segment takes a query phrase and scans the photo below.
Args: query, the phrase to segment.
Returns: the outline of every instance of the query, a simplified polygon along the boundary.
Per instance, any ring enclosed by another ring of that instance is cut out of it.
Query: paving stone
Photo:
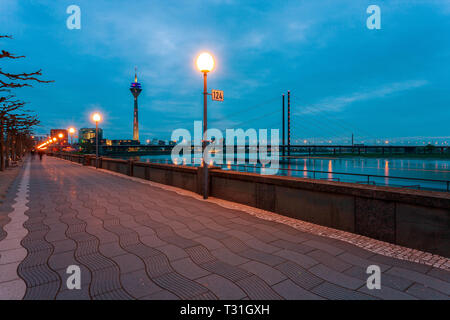
[[[393,258],[381,255],[376,254],[372,256],[367,260],[378,262],[389,266],[395,266],[408,269],[414,271],[424,273],[428,272],[431,268],[431,266],[426,265],[412,262]]]
[[[206,276],[210,274],[210,272],[202,268],[196,264],[189,258],[183,258],[185,259],[181,259],[171,262],[171,266],[175,269],[175,271],[187,278],[193,280]]]
[[[290,300],[323,300],[325,299],[308,291],[298,286],[293,282],[288,279],[277,284],[272,287],[277,293],[285,299]]]
[[[336,257],[324,251],[320,250],[315,250],[308,253],[306,254],[317,261],[318,261],[324,265],[333,269],[337,271],[342,272],[347,269],[348,269],[353,266],[352,265],[338,258],[341,256]]]
[[[138,226],[133,228],[134,231],[138,233],[140,237],[151,235],[155,234],[155,231],[150,228],[146,226],[138,225]]]
[[[375,265],[379,267],[380,267],[381,271],[383,272],[389,269],[391,266],[377,262],[354,255],[350,253],[344,253],[340,255],[339,254],[338,258],[349,263],[353,265],[359,266],[366,269],[371,265]]]
[[[358,291],[384,300],[418,300],[413,296],[398,290],[382,285],[381,284],[381,289],[368,289],[366,285],[358,290]]]
[[[250,249],[249,248],[244,242],[239,239],[233,237],[229,237],[222,240],[221,241],[228,249],[235,253],[237,253],[243,251]]]
[[[111,243],[101,244],[100,244],[98,249],[101,254],[107,257],[113,257],[122,255],[127,253],[119,244],[118,242],[109,242]]]
[[[277,240],[270,243],[271,245],[276,246],[280,248],[288,249],[288,250],[304,254],[310,252],[314,250],[318,250],[316,248],[310,247],[300,243],[296,243],[289,241],[279,239],[281,240]]]
[[[178,235],[188,239],[193,239],[200,236],[200,234],[204,234],[199,232],[198,233],[194,232],[187,228],[181,228],[183,229],[178,229],[175,231]]]
[[[122,273],[128,273],[134,271],[140,270],[145,268],[143,261],[139,258],[132,254],[126,254],[122,255],[113,257],[110,258],[113,260],[119,265],[120,271]]]
[[[52,242],[52,244],[54,248],[53,254],[56,254],[70,251],[74,251],[76,248],[76,242],[71,239],[66,239],[64,240]]]
[[[329,268],[321,264],[319,264],[307,270],[312,273],[318,277],[323,279],[334,284],[350,289],[355,290],[359,288],[363,285],[365,285],[365,281],[355,278],[346,275]]]
[[[238,267],[232,266],[226,263],[217,260],[215,261],[208,262],[201,264],[201,267],[207,270],[212,273],[220,275],[234,282],[253,275],[244,269]]]
[[[57,270],[62,268],[66,268],[70,265],[77,264],[77,263],[74,257],[75,255],[75,251],[66,251],[68,252],[64,252],[56,254],[51,255],[48,261],[49,266],[54,270]]]
[[[45,236],[45,240],[49,242],[53,242],[58,241],[65,240],[68,238],[65,233],[67,228],[65,225],[61,224],[61,226],[57,228],[52,228]]]
[[[196,282],[186,278],[175,272],[171,272],[156,278],[151,278],[156,284],[165,289],[175,293],[178,296],[183,299],[191,299],[191,298],[208,292],[207,287],[203,286]]]
[[[196,281],[213,292],[219,299],[226,300],[238,300],[247,296],[242,289],[238,286],[225,278],[215,274],[210,275],[196,280]]]
[[[284,274],[277,270],[269,266],[259,262],[255,261],[250,261],[246,263],[239,266],[262,279],[270,285],[274,285],[274,284],[278,283],[287,278]]]
[[[431,270],[427,272],[428,275],[442,280],[450,283],[450,271],[448,271],[436,268],[432,268]]]
[[[165,255],[161,254],[153,256],[147,257],[144,259],[147,273],[148,273],[151,278],[152,279],[163,275],[169,273],[173,271],[168,259]]]
[[[82,285],[81,289],[73,289],[71,290],[67,289],[59,291],[56,297],[56,300],[89,300],[92,298],[89,294],[89,287],[87,286],[83,287]]]
[[[193,247],[187,248],[186,251],[193,261],[197,264],[202,264],[208,262],[215,261],[216,259],[207,248],[201,245]]]
[[[57,294],[60,285],[59,281],[52,281],[50,282],[46,282],[36,286],[31,287],[27,287],[27,289],[25,295],[23,299],[26,300],[54,300]]]
[[[237,254],[234,253],[227,248],[220,248],[218,249],[210,251],[212,255],[218,259],[231,265],[234,266],[240,265],[249,261],[251,261],[249,259],[242,257]]]
[[[141,268],[141,270],[134,271],[129,273],[121,274],[120,278],[124,289],[132,296],[137,299],[141,298],[145,296],[150,295],[157,292],[161,290],[161,288],[151,281],[148,276],[145,270]]]
[[[24,295],[26,290],[26,286],[23,280],[19,279],[18,279],[6,282],[0,282],[0,300],[18,300],[22,299]]]
[[[280,300],[283,298],[275,292],[267,283],[257,276],[252,276],[240,280],[235,283],[240,286],[246,293],[250,299],[255,300]]]
[[[400,277],[391,275],[386,273],[381,273],[381,283],[383,288],[385,286],[402,291],[409,287],[413,284],[413,281]],[[344,274],[365,281],[367,281],[369,274],[366,273],[366,269],[357,266],[353,266],[353,267],[344,271]]]
[[[224,246],[222,243],[215,239],[208,237],[203,236],[201,237],[195,238],[195,241],[198,242],[210,250],[216,250],[214,249],[224,248]]]
[[[188,257],[188,255],[185,250],[182,249],[174,245],[170,244],[156,248],[168,257],[169,261],[172,261]]]
[[[122,289],[117,289],[115,290],[114,290],[99,294],[98,295],[94,295],[92,298],[96,300],[131,300],[133,299],[127,292]]]
[[[0,265],[8,264],[17,262],[21,262],[27,255],[27,250],[22,247],[21,248],[8,250],[6,251],[0,251]]]
[[[374,297],[363,293],[341,287],[327,282],[325,282],[312,289],[312,292],[318,295],[328,299],[335,300],[371,300],[378,299]]]
[[[289,261],[274,267],[288,277],[291,280],[299,286],[307,290],[309,290],[325,281],[321,278],[316,276],[305,269],[294,263]]]
[[[387,271],[387,273],[393,275],[401,277],[406,278],[415,282],[421,283],[427,287],[429,287],[447,295],[450,295],[450,283],[444,281],[439,279],[434,278],[428,275],[422,274],[422,273],[409,270],[397,267],[393,267]]]
[[[345,251],[333,245],[328,244],[323,242],[324,241],[320,242],[315,240],[309,240],[304,242],[303,243],[303,244],[318,249],[328,252],[328,253],[336,256],[344,252]]]
[[[226,230],[225,233],[242,241],[246,242],[247,240],[254,239],[254,237],[245,232],[238,230]]]
[[[375,255],[374,253],[356,246],[347,242],[336,240],[332,245],[336,247],[352,254],[363,258],[369,258]]]
[[[416,283],[412,286],[406,290],[406,293],[416,297],[422,300],[450,300],[449,296],[442,293],[429,287],[427,287],[421,284]]]
[[[146,296],[141,298],[141,300],[179,300],[180,298],[171,292],[167,290],[161,290],[157,292]]]
[[[247,245],[257,250],[259,250],[268,253],[273,253],[281,250],[281,248],[268,244],[257,239],[251,239],[245,242]]]
[[[155,234],[151,235],[145,236],[140,239],[145,245],[156,248],[164,245],[167,245],[168,243],[162,240]]]
[[[278,251],[274,254],[270,254],[260,251],[253,249],[249,249],[239,253],[241,255],[251,260],[255,260],[266,264],[270,266],[274,266],[284,262],[286,260],[277,255],[284,250]]]
[[[296,263],[301,266],[307,269],[313,266],[318,264],[318,261],[306,255],[296,252],[289,250],[284,249],[275,253],[275,255],[277,255],[284,258],[284,259],[289,260]]]

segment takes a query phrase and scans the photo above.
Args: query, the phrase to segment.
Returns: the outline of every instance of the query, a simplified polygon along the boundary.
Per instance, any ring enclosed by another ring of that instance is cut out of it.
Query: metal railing
[[[359,177],[365,177],[364,181],[347,180],[346,182],[374,185],[381,185],[405,188],[423,189],[430,190],[445,191],[450,192],[450,180],[429,179],[423,178],[406,177],[392,176],[388,176],[372,174],[351,173],[343,172],[326,171],[305,169],[279,168],[277,169],[289,172],[300,172],[307,173],[306,178],[311,178],[308,174],[312,172],[312,179],[328,180],[329,181],[345,182],[343,179],[336,177],[330,177],[324,178],[318,177],[318,174],[325,174],[333,176],[337,175]],[[409,185],[400,185],[393,183],[382,183],[375,181],[375,179],[392,180],[399,180],[419,182],[426,182],[432,184],[441,184],[443,188],[434,188],[423,186],[419,184]],[[229,164],[230,167],[237,167],[252,168],[258,174],[257,170],[264,168],[256,165],[233,164]]]
[[[299,172],[306,173],[306,177],[304,174],[296,177],[298,177],[339,182],[346,182],[371,185],[388,186],[392,187],[418,189],[450,192],[450,180],[429,179],[423,178],[408,177],[390,176],[371,174],[327,171],[306,169],[281,168],[280,166],[279,170],[287,172]],[[225,164],[221,165],[224,170],[228,167],[236,168],[238,169],[235,171],[258,173],[258,170],[265,168],[255,164],[251,165],[247,164]],[[170,159],[146,159],[146,162],[155,163],[174,164]],[[364,179],[358,180],[344,179],[345,176],[350,177],[361,177]],[[409,181],[415,184],[399,184],[394,181]],[[189,163],[176,163],[179,165],[186,165],[190,166],[199,164]],[[420,184],[420,182],[427,183],[435,186],[433,187]],[[325,174],[331,177],[320,177]],[[385,180],[385,184],[379,181],[376,180]],[[440,187],[436,187],[436,183],[440,185]],[[281,174],[276,174],[280,176],[286,176]],[[239,168],[244,168],[244,170],[239,170]],[[344,176],[342,177],[335,177],[337,176]]]

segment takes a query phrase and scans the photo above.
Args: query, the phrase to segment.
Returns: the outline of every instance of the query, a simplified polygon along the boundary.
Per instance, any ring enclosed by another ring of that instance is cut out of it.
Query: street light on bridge
[[[207,160],[205,156],[205,152],[207,140],[207,94],[208,96],[207,87],[207,73],[212,71],[215,65],[213,56],[207,52],[203,52],[198,56],[196,61],[199,71],[203,73],[204,83],[204,88],[203,92],[204,98],[203,123],[203,139],[202,143],[203,165],[204,184],[203,193],[203,198],[206,199],[208,198],[208,167]]]
[[[96,168],[98,168],[98,143],[99,145],[98,136],[98,124],[101,120],[101,115],[99,113],[95,113],[92,115],[92,119],[96,124]]]

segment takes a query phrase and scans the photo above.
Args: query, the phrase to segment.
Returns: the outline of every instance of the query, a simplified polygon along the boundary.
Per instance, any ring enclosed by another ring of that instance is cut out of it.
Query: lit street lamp
[[[100,120],[101,122],[101,115],[98,113],[94,113],[92,117],[93,120],[96,124],[96,168],[98,168],[98,143],[99,145],[98,136],[98,124]]]
[[[203,123],[203,138],[202,145],[203,161],[204,181],[203,198],[206,199],[208,198],[208,167],[207,160],[205,155],[205,151],[207,142],[207,94],[208,96],[207,87],[207,73],[211,71],[214,67],[214,60],[211,54],[204,52],[199,55],[197,59],[197,66],[199,70],[203,73],[204,83],[204,88],[203,92],[204,98]]]
[[[69,133],[71,138],[71,145],[73,145],[73,136],[75,132],[75,129],[72,127],[71,126],[68,130]]]

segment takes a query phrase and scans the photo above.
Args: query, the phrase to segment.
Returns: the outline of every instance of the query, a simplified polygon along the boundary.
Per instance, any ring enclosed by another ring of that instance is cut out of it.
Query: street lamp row
[[[214,69],[215,63],[213,56],[207,52],[202,52],[197,58],[196,63],[199,71],[203,73],[203,94],[204,98],[203,123],[203,139],[202,143],[203,159],[203,169],[204,181],[203,196],[206,200],[208,196],[208,165],[207,160],[205,157],[205,150],[207,146],[207,97],[209,94],[207,88],[207,74]],[[99,113],[92,114],[92,119],[96,125],[96,168],[98,168],[99,149],[98,132],[98,125],[102,118]],[[56,137],[47,141],[38,147],[39,149],[53,142],[56,142]],[[73,144],[73,135],[76,129],[72,128],[68,128],[70,134],[71,134],[72,142]],[[61,138],[64,136],[60,133],[59,136]]]

